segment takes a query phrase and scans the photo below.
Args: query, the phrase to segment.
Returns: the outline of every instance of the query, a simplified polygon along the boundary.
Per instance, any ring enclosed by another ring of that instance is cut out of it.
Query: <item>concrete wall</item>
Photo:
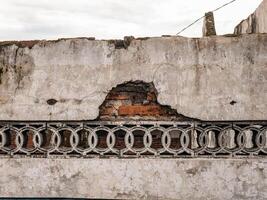
[[[159,103],[169,105],[180,113],[189,117],[207,120],[261,120],[267,118],[267,34],[254,34],[235,37],[229,37],[219,36],[200,38],[168,37],[148,38],[120,41],[103,41],[88,39],[66,39],[55,41],[9,42],[0,42],[0,120],[45,120],[54,119],[68,120],[93,119],[98,116],[98,108],[104,100],[110,89],[123,82],[133,80],[142,80],[148,82],[153,82],[158,92]],[[56,100],[54,105],[50,105],[46,102],[52,99]]]
[[[147,38],[139,39],[127,38],[123,41],[113,41],[95,40],[91,38],[63,39],[56,41],[0,42],[0,120],[71,120],[94,119],[98,116],[99,108],[109,91],[114,87],[127,81],[141,80],[148,83],[153,82],[158,94],[158,101],[163,105],[169,105],[179,113],[189,117],[207,120],[258,120],[267,119],[267,34],[252,34],[235,37],[218,36],[199,38],[169,37]],[[74,197],[130,199],[224,199],[266,199],[267,193],[267,163],[265,158],[253,159],[117,159],[70,159],[6,158],[0,157],[0,197]]]
[[[267,0],[263,0],[263,1],[253,14],[252,14],[246,19],[240,22],[235,28],[234,32],[235,34],[254,33],[267,33]]]
[[[261,200],[265,200],[267,195],[267,160],[239,159],[131,159],[40,159],[36,158],[30,159],[0,159],[0,195],[3,197],[75,197],[94,198],[117,199],[159,199],[166,200],[170,199],[197,200],[209,199],[224,200],[249,200],[253,199]]]

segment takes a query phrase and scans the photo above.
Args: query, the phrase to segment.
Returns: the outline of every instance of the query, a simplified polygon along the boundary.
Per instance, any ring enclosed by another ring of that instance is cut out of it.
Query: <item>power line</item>
[[[193,25],[205,17],[205,15],[201,16],[201,17],[197,19],[193,22],[184,28],[179,31],[176,35],[178,35]],[[211,12],[215,12],[224,7],[236,1],[237,0],[231,0],[230,2],[226,3],[219,7],[211,11]]]

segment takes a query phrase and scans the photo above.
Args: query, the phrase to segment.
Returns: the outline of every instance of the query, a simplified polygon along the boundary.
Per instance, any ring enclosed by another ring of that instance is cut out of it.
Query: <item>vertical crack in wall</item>
[[[167,105],[161,105],[157,99],[158,93],[153,83],[151,82],[149,83],[141,81],[130,81],[118,85],[110,90],[101,106],[99,108],[99,113],[98,120],[123,120],[127,119],[138,120],[174,120],[181,121],[194,120],[181,114],[180,114],[174,109]]]

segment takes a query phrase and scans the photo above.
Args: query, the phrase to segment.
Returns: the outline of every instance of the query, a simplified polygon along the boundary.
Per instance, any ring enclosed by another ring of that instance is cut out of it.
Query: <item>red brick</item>
[[[136,116],[134,115],[143,116],[158,116],[163,114],[164,113],[159,105],[124,105],[119,107],[118,114],[120,116]]]

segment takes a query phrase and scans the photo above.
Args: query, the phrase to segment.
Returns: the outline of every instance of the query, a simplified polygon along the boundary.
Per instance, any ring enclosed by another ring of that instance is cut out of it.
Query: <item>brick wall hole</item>
[[[146,82],[138,80],[136,81],[129,81],[118,85],[110,90],[106,97],[104,101],[99,108],[99,120],[128,120],[126,119],[135,120],[173,120],[180,121],[191,120],[193,119],[178,113],[177,110],[171,108],[171,106],[159,104],[157,99],[158,93],[153,83],[154,82]]]

